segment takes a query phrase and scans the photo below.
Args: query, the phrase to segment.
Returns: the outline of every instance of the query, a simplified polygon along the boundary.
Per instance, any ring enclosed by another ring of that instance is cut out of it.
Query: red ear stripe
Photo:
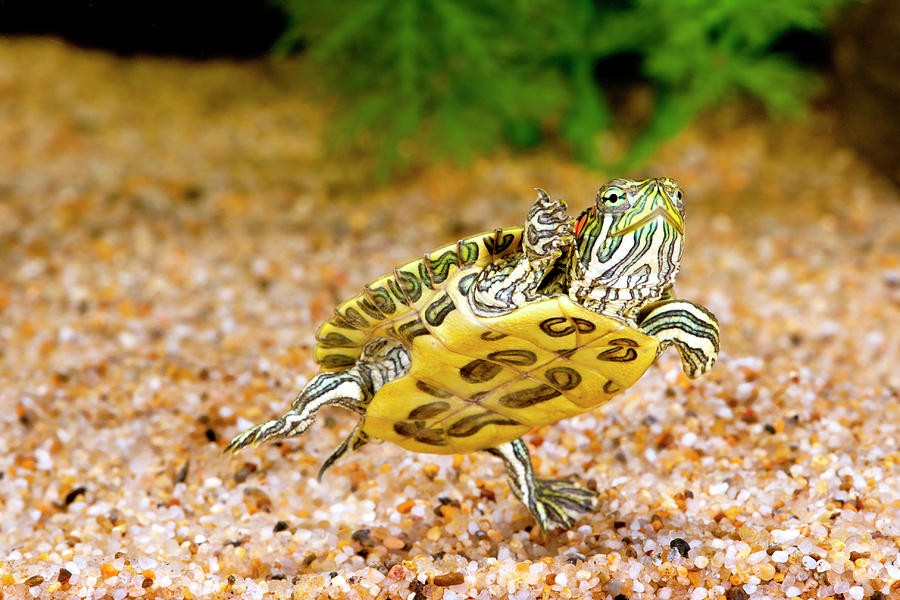
[[[577,220],[574,226],[574,236],[577,238],[584,226],[588,220],[591,210],[586,210]]]

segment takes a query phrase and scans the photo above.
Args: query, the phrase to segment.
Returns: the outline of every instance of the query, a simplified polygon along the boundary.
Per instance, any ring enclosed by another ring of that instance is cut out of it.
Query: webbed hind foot
[[[528,450],[523,440],[518,439],[486,450],[504,461],[511,489],[520,501],[527,507],[543,530],[551,529],[555,524],[565,529],[570,529],[582,514],[595,511],[596,501],[596,493],[571,481],[534,478],[533,468]]]
[[[570,529],[581,515],[595,511],[597,504],[597,493],[572,481],[566,480],[535,479],[534,485],[535,507],[532,511],[544,531],[552,528],[550,524],[555,523],[564,529]]]

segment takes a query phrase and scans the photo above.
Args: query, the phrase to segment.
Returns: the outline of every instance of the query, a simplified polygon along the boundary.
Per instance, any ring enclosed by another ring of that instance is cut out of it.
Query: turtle
[[[284,415],[253,427],[235,437],[225,448],[226,453],[266,440],[301,435],[311,426],[323,405],[339,405],[359,414],[358,424],[322,464],[318,477],[339,460],[373,440],[386,440],[418,453],[455,454],[485,451],[503,460],[511,489],[543,530],[572,527],[582,515],[596,509],[597,492],[569,479],[537,478],[523,435],[536,428],[591,411],[634,384],[667,347],[676,347],[688,377],[697,377],[712,368],[719,350],[719,328],[715,316],[703,306],[675,297],[673,286],[682,259],[684,235],[684,201],[682,189],[672,178],[658,177],[644,180],[614,179],[599,188],[594,203],[573,220],[562,200],[553,200],[541,188],[523,226],[499,228],[441,247],[367,284],[359,294],[337,306],[332,317],[317,330],[315,358],[322,370],[308,382]]]

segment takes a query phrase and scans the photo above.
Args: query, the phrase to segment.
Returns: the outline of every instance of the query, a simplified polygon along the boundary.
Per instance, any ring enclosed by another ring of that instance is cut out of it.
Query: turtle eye
[[[683,216],[684,212],[683,193],[679,188],[674,194],[674,198],[676,202],[677,207]]]
[[[598,204],[601,210],[612,211],[620,210],[626,207],[628,203],[627,195],[625,191],[620,188],[614,186],[610,186],[600,191],[597,198]]]

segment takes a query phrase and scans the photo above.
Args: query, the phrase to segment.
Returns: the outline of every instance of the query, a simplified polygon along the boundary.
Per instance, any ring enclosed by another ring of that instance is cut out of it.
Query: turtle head
[[[615,179],[602,186],[598,191],[595,204],[582,213],[575,223],[575,252],[572,253],[569,274],[572,292],[581,297],[593,297],[599,299],[624,297],[624,290],[632,290],[631,298],[645,298],[655,295],[666,286],[672,284],[678,271],[683,248],[684,220],[683,191],[673,179],[661,177],[639,181],[627,179]]]

